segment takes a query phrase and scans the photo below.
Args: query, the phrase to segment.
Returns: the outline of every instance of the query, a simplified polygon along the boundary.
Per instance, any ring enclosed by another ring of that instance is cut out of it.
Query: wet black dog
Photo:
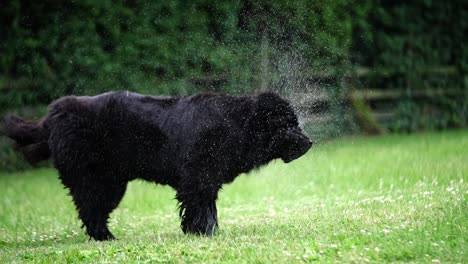
[[[181,227],[184,232],[211,235],[218,224],[216,204],[217,195],[223,184],[232,182],[238,175],[277,159],[289,162],[305,154],[312,144],[298,126],[297,118],[289,103],[273,93],[264,93],[257,96],[234,96],[223,94],[202,94],[185,97],[169,97],[147,96],[125,92],[112,92],[92,97],[84,96],[69,96],[61,98],[51,104],[48,115],[39,121],[27,121],[15,116],[4,117],[2,127],[3,133],[15,141],[17,149],[32,163],[52,157],[54,166],[58,169],[62,183],[68,188],[89,236],[97,240],[106,240],[115,238],[106,227],[109,215],[118,205],[124,194],[128,182],[138,178],[170,186],[177,191],[176,197],[180,204]]]

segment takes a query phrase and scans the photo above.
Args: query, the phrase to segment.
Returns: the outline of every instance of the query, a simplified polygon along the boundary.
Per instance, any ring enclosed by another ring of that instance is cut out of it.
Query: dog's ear
[[[272,115],[281,115],[281,114],[284,109],[286,103],[285,100],[276,94],[272,92],[266,92],[258,95],[257,99],[256,112],[261,115],[265,117]]]
[[[284,110],[287,105],[286,101],[276,94],[271,92],[265,92],[267,93],[262,93],[257,96],[253,113],[251,120],[251,124],[256,130],[263,131],[267,130],[269,126],[270,127],[274,126],[273,122],[278,118],[275,117],[282,117]]]

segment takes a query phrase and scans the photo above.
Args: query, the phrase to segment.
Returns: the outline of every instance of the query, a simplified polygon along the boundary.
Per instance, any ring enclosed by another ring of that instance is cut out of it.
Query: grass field
[[[290,164],[275,162],[259,171],[243,175],[221,192],[218,203],[220,227],[218,234],[211,238],[183,235],[180,229],[174,191],[168,188],[142,182],[131,183],[120,207],[113,212],[109,227],[120,240],[109,242],[90,242],[82,230],[71,201],[52,169],[41,169],[15,174],[0,174],[0,263],[31,262],[47,263],[86,262],[100,263],[111,262],[166,262],[187,263],[200,262],[261,263],[284,262],[383,262],[468,263],[468,130],[429,134],[397,135],[367,138],[347,138],[316,146],[304,157]]]

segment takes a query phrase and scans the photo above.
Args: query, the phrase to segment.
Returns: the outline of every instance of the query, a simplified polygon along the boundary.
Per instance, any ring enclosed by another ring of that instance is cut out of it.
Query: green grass
[[[113,212],[109,227],[120,240],[109,242],[89,242],[80,226],[70,198],[62,187],[53,169],[44,169],[12,174],[0,174],[0,263],[29,262],[49,263],[80,262],[173,262],[182,263],[203,262],[260,263],[283,262],[383,262],[468,263],[468,203],[468,131],[453,131],[442,133],[403,135],[363,138],[346,138],[320,145],[311,150],[308,155],[290,164],[276,162],[258,171],[240,177],[220,193],[218,200],[220,232],[212,238],[184,235],[180,230],[174,191],[168,188],[142,182],[131,183],[120,207]]]

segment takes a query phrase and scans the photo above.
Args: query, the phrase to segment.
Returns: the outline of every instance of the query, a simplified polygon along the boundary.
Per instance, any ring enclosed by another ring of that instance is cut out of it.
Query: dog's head
[[[283,160],[286,163],[290,162],[304,155],[312,146],[312,142],[303,132],[299,126],[296,114],[290,104],[285,100],[273,93],[262,93],[257,97],[257,101],[254,118],[255,122],[256,130],[266,136],[262,137],[268,141],[268,149],[274,159],[279,158]]]

